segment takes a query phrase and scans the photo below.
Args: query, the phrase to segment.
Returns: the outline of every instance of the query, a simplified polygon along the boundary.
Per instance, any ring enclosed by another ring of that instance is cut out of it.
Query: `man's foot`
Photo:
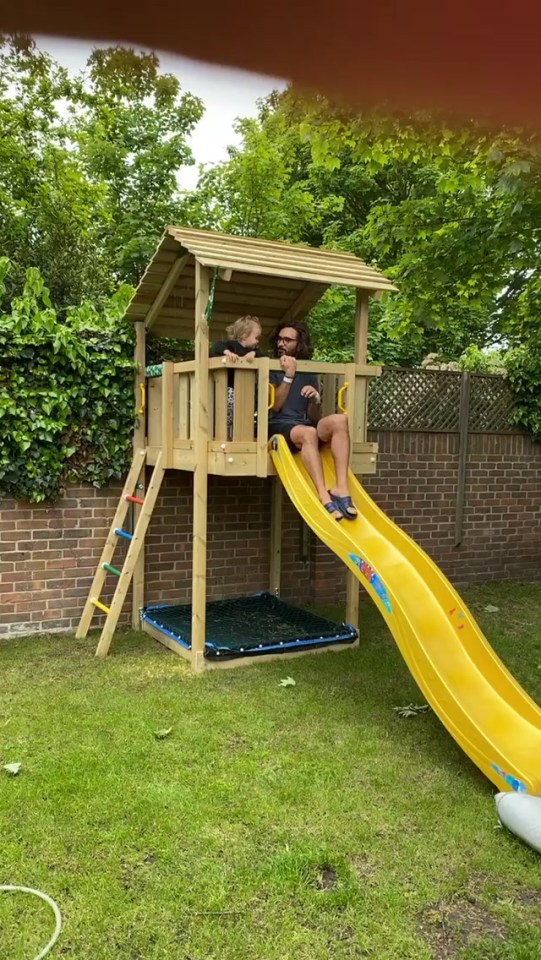
[[[358,517],[358,513],[349,494],[345,495],[340,495],[330,491],[331,500],[336,506],[344,518],[354,520]]]
[[[331,500],[323,504],[324,508],[328,511],[332,518],[338,522],[342,520],[344,515],[337,505]]]

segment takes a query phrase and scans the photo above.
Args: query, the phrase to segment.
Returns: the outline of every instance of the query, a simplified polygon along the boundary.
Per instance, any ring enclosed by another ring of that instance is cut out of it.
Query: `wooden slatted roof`
[[[211,338],[223,337],[225,326],[244,314],[258,315],[265,332],[278,323],[304,317],[332,283],[366,289],[373,294],[396,289],[388,279],[351,253],[230,235],[173,225],[167,229],[139,285],[127,311],[128,319],[145,322],[152,335],[164,337],[192,338],[194,331],[195,261],[220,270],[216,283],[210,330]]]

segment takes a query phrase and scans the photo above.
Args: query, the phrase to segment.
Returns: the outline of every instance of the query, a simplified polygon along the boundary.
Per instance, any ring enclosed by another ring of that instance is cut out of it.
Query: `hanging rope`
[[[210,322],[213,310],[215,293],[216,283],[218,278],[219,272],[220,267],[215,267],[210,287],[209,296],[206,307],[205,312],[205,319],[207,323]]]

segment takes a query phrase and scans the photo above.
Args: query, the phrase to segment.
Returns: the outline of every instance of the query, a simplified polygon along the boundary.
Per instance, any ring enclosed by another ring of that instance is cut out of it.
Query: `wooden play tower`
[[[85,637],[96,608],[107,614],[97,650],[99,657],[107,653],[131,582],[132,586],[132,625],[138,628],[145,601],[144,539],[166,469],[183,470],[194,473],[191,649],[187,651],[143,621],[142,628],[175,652],[188,659],[197,673],[210,665],[205,659],[208,475],[273,477],[269,589],[278,594],[280,585],[281,524],[282,490],[268,451],[269,373],[280,368],[278,361],[265,357],[252,362],[224,363],[224,358],[209,358],[209,344],[223,338],[225,327],[243,314],[257,315],[263,328],[262,348],[273,327],[304,318],[332,283],[356,288],[354,356],[350,364],[299,361],[298,370],[318,373],[323,387],[323,415],[335,412],[345,395],[351,434],[351,468],[356,475],[375,473],[377,445],[366,441],[368,379],[379,374],[381,369],[367,364],[368,298],[395,289],[392,283],[353,254],[174,226],[167,229],[128,307],[127,318],[135,323],[137,372],[134,390],[139,417],[134,437],[134,458],[76,635]],[[195,359],[184,362],[165,362],[157,369],[147,369],[146,338],[155,336],[195,341]],[[358,624],[358,580],[348,572],[347,621]],[[234,413],[232,438],[228,438],[227,417],[228,366],[234,370]],[[130,542],[121,571],[112,564],[114,549],[122,536]],[[108,573],[118,578],[110,607],[99,599]],[[134,510],[133,530],[125,531],[124,526],[131,503]],[[145,467],[154,468],[145,488]]]

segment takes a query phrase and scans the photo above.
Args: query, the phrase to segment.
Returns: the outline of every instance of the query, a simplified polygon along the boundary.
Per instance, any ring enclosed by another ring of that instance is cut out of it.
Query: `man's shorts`
[[[291,440],[290,435],[293,428],[297,426],[316,426],[308,420],[297,421],[273,419],[269,424],[268,433],[269,439],[276,434],[284,436],[290,449],[294,453],[298,453],[300,448]]]

